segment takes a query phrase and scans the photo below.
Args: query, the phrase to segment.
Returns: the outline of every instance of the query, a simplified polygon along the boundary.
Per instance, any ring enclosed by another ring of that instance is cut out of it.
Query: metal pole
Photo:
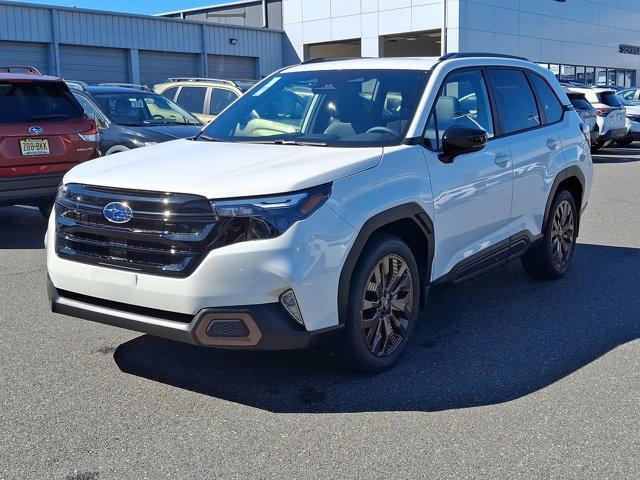
[[[448,19],[447,10],[447,0],[443,0],[443,21],[441,31],[441,55],[447,55],[447,17]]]
[[[263,16],[263,28],[267,28],[269,27],[268,14],[268,9],[267,0],[262,0]]]

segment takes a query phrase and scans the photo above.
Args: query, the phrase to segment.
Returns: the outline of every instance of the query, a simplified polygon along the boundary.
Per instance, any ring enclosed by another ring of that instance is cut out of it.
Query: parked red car
[[[46,217],[49,213],[60,182],[64,174],[75,165],[99,156],[98,142],[99,134],[95,121],[86,116],[83,109],[62,79],[43,75],[34,68],[22,67],[25,73],[14,73],[15,67],[0,67],[0,206],[21,204],[37,206]]]

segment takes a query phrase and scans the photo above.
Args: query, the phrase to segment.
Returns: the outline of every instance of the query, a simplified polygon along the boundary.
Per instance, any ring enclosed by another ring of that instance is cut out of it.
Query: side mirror
[[[98,117],[96,119],[96,123],[99,130],[107,130],[109,127],[108,123],[102,118]]]
[[[488,139],[488,135],[486,131],[480,128],[467,127],[463,126],[452,126],[445,131],[442,142],[442,148],[443,152],[439,155],[439,159],[444,163],[452,163],[455,157],[461,154],[475,152],[482,150],[486,146]]]

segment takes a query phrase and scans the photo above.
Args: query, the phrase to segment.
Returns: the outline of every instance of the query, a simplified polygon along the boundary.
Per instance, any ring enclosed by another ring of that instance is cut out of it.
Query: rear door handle
[[[546,144],[550,151],[551,150],[555,150],[558,148],[559,142],[557,139],[553,138],[548,138]]]
[[[494,162],[498,165],[503,166],[512,160],[510,155],[503,152],[496,152],[494,158]]]

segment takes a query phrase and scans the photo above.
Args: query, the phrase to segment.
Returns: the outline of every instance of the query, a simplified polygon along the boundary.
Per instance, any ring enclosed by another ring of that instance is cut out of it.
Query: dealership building
[[[446,52],[493,52],[525,57],[550,69],[562,79],[594,84],[635,85],[640,65],[640,0],[267,0],[244,0],[172,12],[152,17],[43,6],[0,1],[0,64],[31,63],[50,73],[85,81],[127,81],[153,84],[172,76],[211,76],[234,79],[260,78],[283,66],[318,57],[343,57],[437,56]]]
[[[447,52],[490,52],[522,56],[546,66],[563,79],[595,84],[635,85],[640,62],[640,0],[447,0],[318,0],[271,0],[267,1],[245,1],[169,13],[173,17],[204,21],[259,25],[282,28],[285,33],[283,58],[285,65],[316,57],[356,56],[377,57],[400,56],[432,56]]]

